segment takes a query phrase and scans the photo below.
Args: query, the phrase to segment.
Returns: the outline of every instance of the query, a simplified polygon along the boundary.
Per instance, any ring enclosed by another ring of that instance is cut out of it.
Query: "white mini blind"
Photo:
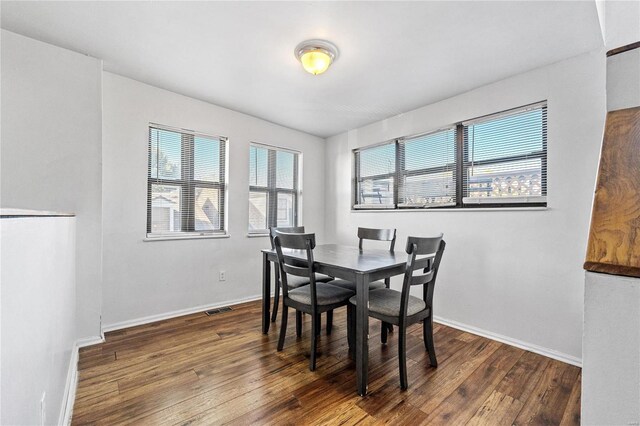
[[[298,177],[300,156],[299,152],[257,144],[250,144],[249,167],[249,221],[248,228],[250,233],[262,233],[267,231],[270,226],[287,227],[297,226],[299,216],[298,207],[300,192],[300,186]]]
[[[224,232],[226,176],[226,138],[210,136],[180,129],[173,129],[158,125],[149,125],[149,162],[147,208],[147,233],[148,237],[188,234],[203,234]]]
[[[426,208],[431,207],[455,206],[456,202],[456,129],[451,128],[401,140],[398,145],[400,164],[398,170],[399,178],[398,193],[398,207]]]
[[[396,203],[395,199],[396,169],[396,144],[394,142],[361,149],[355,151],[356,189],[356,193],[355,208],[394,208]]]
[[[481,204],[546,203],[547,161],[547,112],[546,103],[541,103],[463,123],[464,135],[463,184],[464,204]]]

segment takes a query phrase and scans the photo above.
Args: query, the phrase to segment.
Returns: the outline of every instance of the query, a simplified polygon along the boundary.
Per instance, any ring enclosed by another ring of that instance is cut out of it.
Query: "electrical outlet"
[[[40,402],[40,425],[43,426],[46,424],[46,407],[45,403],[46,399],[46,392],[43,392]]]
[[[225,281],[226,279],[226,272],[223,270],[219,272],[219,281]]]

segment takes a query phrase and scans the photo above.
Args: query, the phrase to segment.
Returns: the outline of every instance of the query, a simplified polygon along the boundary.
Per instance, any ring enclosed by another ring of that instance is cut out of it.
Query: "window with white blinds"
[[[390,209],[455,207],[462,208],[479,207],[546,206],[547,182],[547,103],[542,102],[497,114],[459,123],[447,128],[416,136],[405,137],[381,144],[354,150],[354,186],[353,209]]]
[[[149,159],[147,205],[147,237],[160,237],[217,234],[225,232],[226,149],[227,138],[204,135],[190,131],[151,124],[149,128]]]
[[[452,128],[398,141],[398,146],[400,163],[399,168],[399,184],[398,207],[433,207],[456,206],[456,129]]]
[[[299,217],[298,210],[300,187],[298,175],[299,167],[300,153],[294,151],[258,144],[251,144],[249,159],[249,233],[266,233],[271,226],[286,227],[298,226]]]
[[[547,186],[547,111],[546,104],[538,104],[462,123],[464,135],[463,186],[465,204],[484,204],[545,203]]]

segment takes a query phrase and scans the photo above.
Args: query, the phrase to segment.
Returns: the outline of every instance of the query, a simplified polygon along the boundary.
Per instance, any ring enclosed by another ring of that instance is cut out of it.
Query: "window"
[[[460,123],[448,128],[421,135],[401,138],[381,144],[354,150],[354,209],[383,209],[497,206],[546,206],[547,182],[547,103],[539,103],[505,112]]]
[[[149,128],[149,160],[147,206],[147,237],[156,237],[220,234],[225,232],[226,150],[227,138],[209,136],[185,130],[169,128],[153,124]]]
[[[540,105],[507,112],[463,123],[464,141],[463,177],[464,204],[546,203],[547,149],[546,130],[547,126],[546,105]]]
[[[250,148],[249,165],[250,172],[249,181],[249,233],[264,233],[272,226],[287,227],[298,226],[299,219],[298,206],[300,195],[300,188],[298,176],[300,154],[293,151],[256,144],[251,144]]]

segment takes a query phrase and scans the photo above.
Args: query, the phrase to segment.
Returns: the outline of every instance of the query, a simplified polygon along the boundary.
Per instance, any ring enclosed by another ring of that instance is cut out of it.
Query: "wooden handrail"
[[[640,277],[640,106],[608,112],[607,116],[593,207],[586,259],[584,269],[590,271],[627,276]]]

